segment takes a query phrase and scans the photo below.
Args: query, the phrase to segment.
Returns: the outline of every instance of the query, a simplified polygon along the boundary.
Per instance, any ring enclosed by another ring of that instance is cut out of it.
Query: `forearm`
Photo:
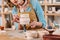
[[[46,25],[46,21],[44,17],[44,13],[42,8],[38,1],[36,1],[36,7],[37,5],[36,10],[37,10],[36,13],[39,20],[40,27],[41,25],[44,29]]]

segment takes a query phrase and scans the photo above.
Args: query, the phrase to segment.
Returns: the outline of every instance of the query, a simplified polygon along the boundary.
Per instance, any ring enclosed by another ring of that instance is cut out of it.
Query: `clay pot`
[[[2,26],[0,26],[0,29],[3,30],[4,30],[4,27]]]

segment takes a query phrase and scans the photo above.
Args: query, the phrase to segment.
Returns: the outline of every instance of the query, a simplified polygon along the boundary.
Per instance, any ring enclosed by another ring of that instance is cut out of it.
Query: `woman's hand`
[[[18,15],[14,15],[13,18],[13,22],[19,22],[19,16]]]
[[[30,24],[31,28],[35,28],[37,26],[42,26],[42,24],[43,23],[34,21]]]

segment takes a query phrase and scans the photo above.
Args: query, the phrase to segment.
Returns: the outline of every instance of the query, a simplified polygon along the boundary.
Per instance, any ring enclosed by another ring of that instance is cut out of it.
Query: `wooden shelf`
[[[4,4],[3,7],[8,7],[7,3],[5,6]],[[2,6],[3,5],[0,5],[1,8]]]
[[[41,6],[45,6],[45,4],[41,4]]]
[[[7,7],[7,5],[4,5],[4,7]],[[1,5],[0,5],[1,8],[3,6]]]
[[[41,6],[45,6],[45,4],[44,3],[40,3]]]
[[[60,6],[60,4],[47,4],[47,6]]]
[[[54,13],[48,13],[45,15],[50,16],[60,16],[60,14]]]

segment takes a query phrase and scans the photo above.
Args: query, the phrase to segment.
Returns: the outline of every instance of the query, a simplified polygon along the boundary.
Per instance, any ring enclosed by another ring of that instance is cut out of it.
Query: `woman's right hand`
[[[13,15],[13,22],[19,22],[19,16],[17,15]]]

